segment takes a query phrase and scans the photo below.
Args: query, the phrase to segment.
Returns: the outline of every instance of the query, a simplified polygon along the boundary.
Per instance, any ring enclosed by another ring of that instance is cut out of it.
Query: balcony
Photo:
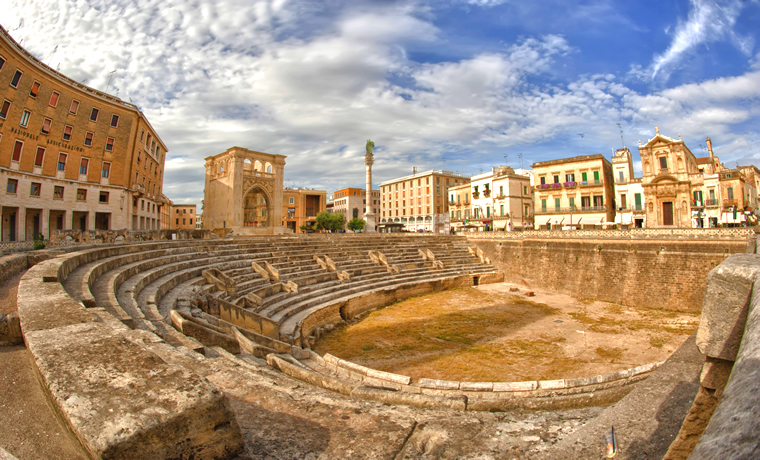
[[[738,207],[738,200],[734,199],[724,199],[723,202],[723,208],[729,208]]]
[[[545,214],[576,213],[599,212],[606,212],[606,206],[592,206],[580,207],[575,206],[571,207],[559,207],[561,208],[554,207],[540,208],[535,211],[536,214]]]
[[[692,200],[692,207],[695,208],[704,208],[705,206],[704,201],[702,200]]]
[[[717,199],[710,199],[704,201],[705,207],[718,207],[719,205],[719,203]]]
[[[487,189],[486,188],[483,192],[484,199],[490,197],[491,193],[491,190]]]
[[[581,187],[598,186],[604,185],[602,180],[589,180],[587,181],[581,181],[580,184]]]

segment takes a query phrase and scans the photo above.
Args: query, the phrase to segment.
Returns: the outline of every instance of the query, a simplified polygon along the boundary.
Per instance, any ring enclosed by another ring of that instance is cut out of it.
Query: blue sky
[[[3,26],[34,55],[78,81],[105,91],[110,71],[115,70],[109,92],[140,106],[169,148],[163,192],[177,203],[201,203],[203,191],[203,159],[235,145],[288,156],[284,184],[333,190],[364,184],[363,146],[368,137],[376,143],[374,177],[376,183],[411,173],[412,167],[476,174],[500,163],[528,167],[532,162],[592,153],[608,155],[624,141],[638,159],[636,144],[653,137],[656,124],[664,135],[681,136],[697,156],[704,156],[704,138],[711,137],[717,154],[726,165],[760,163],[760,0],[650,2],[459,0],[426,1],[308,0],[211,0],[23,1],[0,0]]]

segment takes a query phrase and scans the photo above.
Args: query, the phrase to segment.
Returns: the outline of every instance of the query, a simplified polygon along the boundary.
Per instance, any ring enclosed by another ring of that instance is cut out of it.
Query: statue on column
[[[365,197],[366,205],[364,219],[366,223],[364,229],[365,232],[371,233],[376,231],[376,218],[372,208],[373,204],[372,181],[371,169],[374,162],[373,150],[375,145],[370,139],[368,139],[365,146],[366,153],[365,155],[366,177],[366,193]]]

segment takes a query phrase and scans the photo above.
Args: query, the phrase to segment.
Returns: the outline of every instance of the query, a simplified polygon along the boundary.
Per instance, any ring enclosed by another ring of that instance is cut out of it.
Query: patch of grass
[[[667,341],[666,337],[660,336],[656,336],[654,335],[649,337],[649,342],[652,347],[657,348],[662,348]]]
[[[606,347],[597,347],[595,351],[597,355],[604,359],[608,359],[612,363],[621,358],[624,350],[620,348],[614,347],[610,348]]]
[[[624,307],[620,305],[616,304],[608,304],[603,308],[609,312],[613,314],[621,314],[623,311]]]

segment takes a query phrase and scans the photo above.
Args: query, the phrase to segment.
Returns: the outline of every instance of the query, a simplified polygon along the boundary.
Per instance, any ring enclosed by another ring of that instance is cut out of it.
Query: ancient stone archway
[[[271,201],[267,196],[265,191],[258,187],[252,187],[246,194],[243,201],[243,205],[244,227],[271,227],[270,221],[272,216]]]

